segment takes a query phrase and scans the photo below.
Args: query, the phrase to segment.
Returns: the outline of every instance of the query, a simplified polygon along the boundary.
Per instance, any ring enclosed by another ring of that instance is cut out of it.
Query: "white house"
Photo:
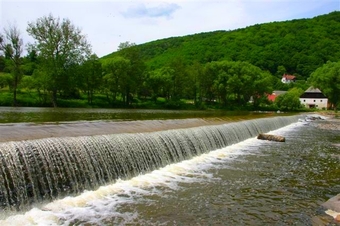
[[[281,82],[284,83],[288,83],[295,82],[296,80],[296,76],[287,74],[284,74],[282,77]]]
[[[301,106],[302,105],[308,108],[327,109],[328,102],[328,98],[318,89],[313,87],[309,87],[300,97]]]

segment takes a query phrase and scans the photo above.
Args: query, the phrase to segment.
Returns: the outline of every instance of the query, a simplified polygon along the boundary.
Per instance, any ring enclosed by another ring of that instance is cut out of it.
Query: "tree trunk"
[[[52,93],[52,99],[51,100],[54,108],[55,107],[56,109],[57,105],[57,91],[55,88]]]

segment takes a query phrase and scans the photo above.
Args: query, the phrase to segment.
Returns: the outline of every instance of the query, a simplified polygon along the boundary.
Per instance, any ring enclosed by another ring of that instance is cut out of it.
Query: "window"
[[[319,101],[322,102],[322,100]]]
[[[303,102],[306,102],[306,100],[303,100]]]
[[[313,100],[313,102],[316,102],[316,100]]]

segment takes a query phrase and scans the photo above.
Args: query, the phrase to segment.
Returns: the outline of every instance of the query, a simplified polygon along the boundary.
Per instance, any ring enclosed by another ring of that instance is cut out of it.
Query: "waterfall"
[[[125,179],[163,167],[169,164],[186,160],[198,155],[234,144],[262,133],[277,129],[297,121],[301,116],[280,117],[257,119],[218,125],[155,132],[128,134],[119,134],[73,137],[51,138],[0,143],[0,209],[15,209],[19,210],[23,207],[39,201],[50,200],[70,194],[78,193],[88,189],[94,189],[101,185],[112,182],[120,178]]]

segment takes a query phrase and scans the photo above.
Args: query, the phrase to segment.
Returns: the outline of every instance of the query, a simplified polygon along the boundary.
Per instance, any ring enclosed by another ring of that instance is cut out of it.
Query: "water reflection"
[[[36,123],[49,122],[82,121],[105,120],[112,120],[119,121],[123,120],[125,121],[158,119],[156,120],[173,119],[196,118],[210,118],[212,117],[223,118],[229,117],[235,119],[242,117],[242,119],[268,116],[274,113],[235,112],[214,110],[213,111],[185,110],[153,110],[131,109],[99,109],[65,108],[23,108],[1,107],[0,110],[0,123],[13,123],[32,122]]]

